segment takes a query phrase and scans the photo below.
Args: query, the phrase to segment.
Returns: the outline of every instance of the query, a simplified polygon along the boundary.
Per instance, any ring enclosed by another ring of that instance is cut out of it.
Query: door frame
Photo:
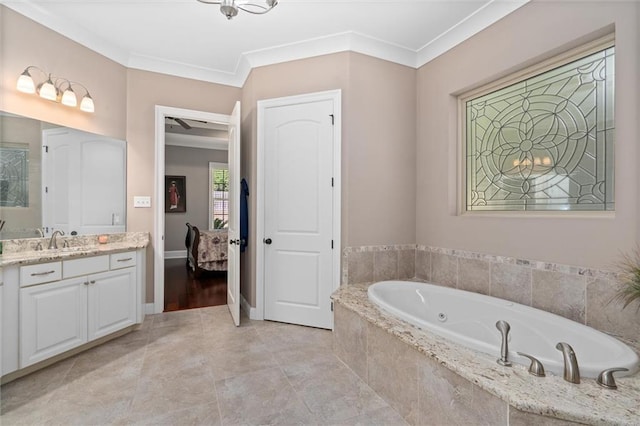
[[[265,253],[262,241],[265,237],[264,232],[264,199],[265,163],[264,142],[265,138],[264,123],[264,116],[266,109],[274,107],[331,100],[334,105],[333,148],[333,176],[334,180],[333,191],[333,223],[332,238],[334,242],[334,248],[332,254],[333,269],[331,273],[332,281],[332,292],[340,287],[341,255],[341,161],[342,156],[341,141],[342,128],[341,113],[341,89],[262,100],[257,101],[257,159],[256,182],[257,188],[256,205],[256,309],[251,309],[250,319],[264,320],[264,267],[265,263],[264,259]]]
[[[168,116],[231,125],[230,115],[157,105],[155,105],[155,172],[154,192],[155,196],[154,223],[154,236],[153,241],[154,257],[154,294],[153,313],[161,313],[164,309],[164,230],[165,226],[164,197],[165,155],[165,118]]]

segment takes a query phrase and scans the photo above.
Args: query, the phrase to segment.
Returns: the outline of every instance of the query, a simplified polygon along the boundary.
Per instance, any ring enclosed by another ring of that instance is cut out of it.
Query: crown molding
[[[493,0],[484,6],[476,11],[442,34],[421,48],[416,53],[416,68],[420,67],[432,60],[498,21],[530,1],[531,0],[517,0],[505,1]]]
[[[530,0],[491,1],[419,49],[415,50],[374,38],[355,32],[344,32],[269,48],[241,53],[235,71],[230,72],[133,53],[112,44],[79,26],[71,25],[63,19],[48,12],[30,0],[16,1],[0,0],[0,4],[4,4],[11,9],[126,67],[242,88],[252,68],[347,51],[356,52],[414,68],[420,67],[464,41],[529,2]]]
[[[77,25],[70,25],[65,19],[51,13],[30,0],[15,1],[7,0],[0,0],[1,4],[18,13],[90,49],[126,67],[129,56],[129,52],[101,38]]]
[[[237,87],[242,87],[249,72],[243,77],[238,72],[239,67],[236,67],[236,72],[227,72],[210,68],[202,67],[155,57],[132,53],[125,65],[130,68],[170,75],[213,83]]]

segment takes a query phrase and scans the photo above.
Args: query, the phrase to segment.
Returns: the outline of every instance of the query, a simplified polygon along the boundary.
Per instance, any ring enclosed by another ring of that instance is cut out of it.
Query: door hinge
[[[48,153],[48,146],[47,145],[43,145],[44,150],[45,148],[45,153]]]
[[[331,249],[335,248],[334,247],[334,240],[331,240]]]
[[[45,193],[48,193],[48,187],[45,187]]]
[[[331,302],[331,312],[335,311],[334,310],[334,304],[335,303]]]
[[[330,114],[331,119],[331,123],[332,125],[336,124],[334,122],[334,114]]]
[[[334,187],[334,179],[332,176],[331,181],[331,187]]]

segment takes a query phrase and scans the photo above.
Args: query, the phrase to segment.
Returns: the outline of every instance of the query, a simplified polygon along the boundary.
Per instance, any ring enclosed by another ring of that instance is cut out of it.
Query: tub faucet
[[[564,360],[564,380],[565,380],[571,383],[580,384],[580,374],[577,359],[574,351],[572,347],[567,343],[563,342],[559,342],[555,347],[562,352]]]
[[[512,364],[508,359],[508,334],[510,330],[510,326],[509,323],[503,320],[496,321],[496,328],[501,332],[502,338],[500,357],[497,361],[497,363],[503,366],[511,366]]]
[[[54,231],[51,237],[48,247],[48,249],[57,249],[57,243],[56,236],[59,235],[65,235],[64,231],[60,230],[54,230]]]

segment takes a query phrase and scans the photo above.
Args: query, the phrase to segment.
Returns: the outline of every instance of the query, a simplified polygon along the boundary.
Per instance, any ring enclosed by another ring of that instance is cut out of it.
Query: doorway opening
[[[167,310],[195,307],[203,303],[236,305],[228,302],[229,293],[237,287],[239,293],[239,282],[235,283],[237,275],[232,271],[238,267],[239,256],[231,255],[228,264],[231,285],[227,285],[226,263],[221,268],[215,268],[212,274],[202,274],[193,267],[194,261],[189,266],[188,247],[188,224],[200,230],[202,234],[209,232],[210,218],[211,192],[214,186],[210,178],[209,162],[229,164],[228,178],[230,186],[239,186],[239,159],[235,160],[239,153],[235,148],[239,143],[239,104],[232,115],[227,115],[160,106],[156,106],[156,173],[154,243],[154,312],[158,313]],[[230,205],[229,218],[237,214],[237,207]],[[236,235],[230,232],[228,238],[235,241]],[[173,289],[173,285],[182,286],[182,290]],[[220,246],[227,247],[227,237]],[[199,295],[193,293],[202,290]]]

